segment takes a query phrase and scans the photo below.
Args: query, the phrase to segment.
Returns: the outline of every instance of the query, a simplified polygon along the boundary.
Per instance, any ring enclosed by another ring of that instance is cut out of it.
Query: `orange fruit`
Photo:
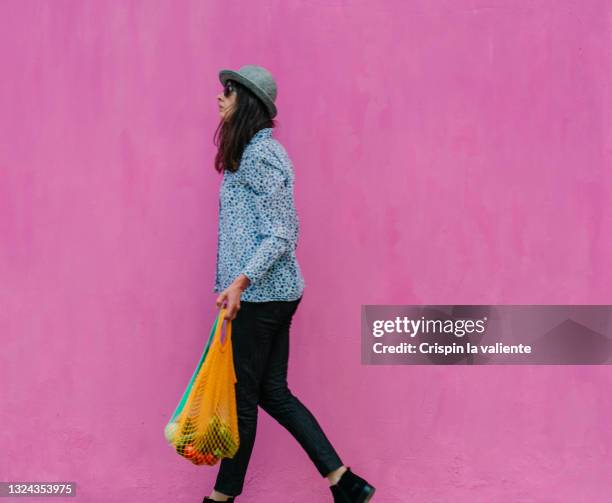
[[[193,458],[197,455],[197,451],[195,449],[192,444],[187,444],[184,448],[183,452],[183,456],[188,459],[192,459]]]

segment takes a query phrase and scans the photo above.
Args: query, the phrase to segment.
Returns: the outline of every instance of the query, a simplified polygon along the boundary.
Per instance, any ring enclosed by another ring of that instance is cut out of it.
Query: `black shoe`
[[[336,484],[329,486],[334,497],[334,503],[366,503],[370,501],[375,492],[375,488],[362,478],[352,472],[349,466]]]
[[[218,503],[218,500],[213,500],[207,497],[205,497],[202,503]],[[234,497],[232,497],[227,500],[226,499],[226,503],[234,503]]]

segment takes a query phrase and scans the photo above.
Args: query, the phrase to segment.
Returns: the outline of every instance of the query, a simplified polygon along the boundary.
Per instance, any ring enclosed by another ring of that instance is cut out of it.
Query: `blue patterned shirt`
[[[220,190],[217,260],[214,293],[221,293],[242,273],[249,277],[250,283],[242,294],[241,300],[256,302],[276,300],[295,300],[302,296],[305,284],[295,253],[298,239],[299,223],[294,204],[293,193],[294,177],[293,166],[285,149],[272,135],[272,128],[264,128],[255,133],[245,148],[237,172],[225,170]]]

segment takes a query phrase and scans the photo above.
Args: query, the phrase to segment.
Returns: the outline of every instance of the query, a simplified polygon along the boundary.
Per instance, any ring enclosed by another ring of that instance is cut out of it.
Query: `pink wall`
[[[195,366],[215,313],[213,287],[219,176],[212,169],[218,69],[252,63],[269,67],[279,82],[277,137],[285,144],[296,169],[296,199],[302,227],[298,255],[308,284],[292,332],[290,387],[313,411],[345,461],[379,487],[376,503],[608,502],[612,494],[611,367],[361,367],[358,310],[365,303],[610,303],[612,235],[611,6],[608,1],[257,1],[105,2],[4,0],[0,6],[0,326],[4,345],[0,357],[0,480],[76,480],[82,502],[198,502],[209,492],[218,468],[195,467],[178,457],[165,442],[162,430]],[[242,500],[254,503],[331,501],[326,483],[290,435],[261,411],[259,430]]]

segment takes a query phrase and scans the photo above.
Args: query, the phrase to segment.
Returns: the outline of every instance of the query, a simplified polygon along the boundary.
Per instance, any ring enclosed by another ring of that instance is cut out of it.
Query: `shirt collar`
[[[253,143],[262,139],[271,137],[273,128],[262,128],[253,135],[251,139],[251,143]]]

